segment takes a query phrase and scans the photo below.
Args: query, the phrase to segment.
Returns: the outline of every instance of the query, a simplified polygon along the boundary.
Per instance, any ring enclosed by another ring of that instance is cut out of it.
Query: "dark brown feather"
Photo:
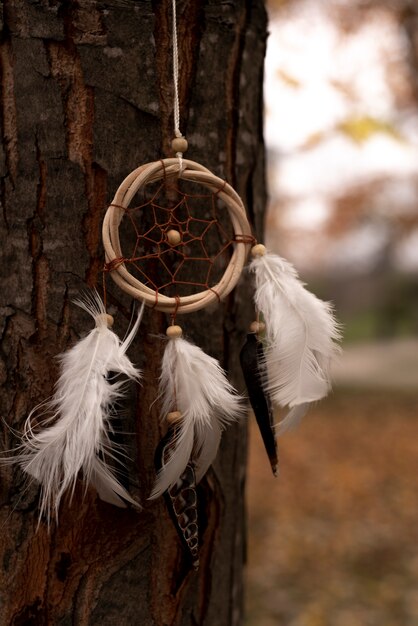
[[[197,505],[196,480],[193,462],[189,462],[176,484],[167,491],[164,495],[165,501],[171,517],[182,542],[189,556],[194,569],[198,569],[199,563],[199,535]],[[167,460],[174,445],[173,443],[176,435],[176,427],[172,425],[160,443],[156,451],[155,458],[155,465],[158,472]]]
[[[248,333],[246,342],[241,350],[240,357],[241,366],[246,384],[251,405],[253,409],[262,437],[263,441],[271,466],[274,475],[277,476],[278,470],[278,455],[277,444],[273,426],[274,426],[274,417],[269,396],[265,391],[263,385],[263,372],[264,354],[262,342],[259,341],[255,333]]]

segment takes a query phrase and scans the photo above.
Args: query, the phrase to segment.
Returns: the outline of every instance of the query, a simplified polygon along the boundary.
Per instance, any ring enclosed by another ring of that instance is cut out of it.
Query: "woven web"
[[[166,178],[158,183],[149,184],[134,197],[135,207],[124,208],[125,214],[119,229],[120,242],[124,257],[116,260],[106,266],[106,270],[111,270],[122,261],[130,273],[142,283],[156,292],[171,297],[180,297],[213,288],[220,280],[230,260],[235,239],[227,208],[219,196],[219,191],[211,192],[199,184],[172,178]],[[178,245],[171,244],[168,239],[169,231],[177,231],[182,239]]]

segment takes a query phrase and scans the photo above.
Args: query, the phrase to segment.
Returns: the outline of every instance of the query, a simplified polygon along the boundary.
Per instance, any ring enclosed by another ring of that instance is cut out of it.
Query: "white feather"
[[[218,421],[213,420],[210,428],[197,428],[195,434],[195,442],[196,456],[195,461],[196,483],[199,483],[208,470],[215,458],[220,444],[222,433],[222,428]]]
[[[163,358],[160,382],[160,393],[162,400],[162,415],[164,419],[170,411],[179,410],[182,416],[178,427],[173,449],[167,461],[159,472],[150,499],[156,498],[175,484],[185,469],[193,452],[196,469],[197,480],[201,479],[216,456],[222,431],[228,423],[237,419],[244,413],[240,397],[227,379],[218,361],[193,344],[180,337],[168,341]]]
[[[110,440],[108,435],[109,421],[116,402],[123,394],[124,381],[107,378],[110,372],[138,381],[141,374],[133,365],[125,353],[137,330],[142,316],[143,305],[129,334],[123,343],[107,325],[105,308],[98,294],[95,292],[77,303],[95,319],[96,327],[83,339],[65,353],[59,356],[61,373],[51,398],[34,409],[27,418],[17,461],[25,472],[41,483],[40,517],[45,514],[49,523],[53,510],[57,517],[61,499],[67,490],[72,497],[80,470],[86,483],[95,486],[101,498],[118,506],[126,506],[125,501],[138,506],[117,480],[114,469],[106,465],[105,458],[118,459],[122,454]],[[46,416],[40,423],[41,430],[34,426],[35,419],[39,425],[39,416]]]
[[[309,404],[326,396],[331,387],[330,368],[332,360],[340,350],[337,342],[340,338],[339,328],[334,318],[331,305],[318,299],[315,295],[308,291],[300,280],[294,267],[284,259],[274,254],[267,253],[252,260],[250,268],[255,274],[256,289],[255,298],[256,308],[263,313],[266,325],[266,360],[267,376],[266,387],[274,404],[292,409],[279,425],[279,430],[282,431],[298,422],[307,410]]]

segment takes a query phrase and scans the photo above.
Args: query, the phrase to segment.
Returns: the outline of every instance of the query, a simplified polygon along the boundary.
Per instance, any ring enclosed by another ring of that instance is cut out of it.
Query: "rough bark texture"
[[[167,154],[172,132],[172,97],[169,1],[101,1],[7,0],[2,4],[0,57],[1,67],[1,119],[0,178],[2,261],[0,383],[1,384],[2,450],[13,448],[17,440],[10,426],[19,430],[30,409],[51,392],[57,373],[54,357],[90,328],[90,321],[70,303],[82,285],[100,283],[103,263],[100,228],[105,209],[119,183],[134,167]],[[36,531],[38,488],[26,485],[20,469],[2,468],[0,488],[0,620],[3,625],[179,625],[232,626],[242,621],[242,578],[245,538],[243,493],[245,476],[246,427],[231,427],[223,438],[221,453],[201,485],[203,535],[199,573],[185,567],[182,550],[163,503],[145,501],[154,477],[153,453],[161,434],[155,398],[161,347],[150,334],[165,329],[165,316],[148,311],[140,335],[131,351],[132,360],[145,367],[145,382],[133,395],[127,429],[138,432],[132,443],[131,492],[144,502],[144,511],[119,510],[100,502],[92,491],[83,500],[81,488],[61,509],[59,526],[48,532],[43,522]],[[189,140],[189,155],[232,183],[243,197],[257,232],[261,229],[265,199],[261,113],[263,60],[266,35],[266,18],[263,1],[178,0],[182,128]],[[213,311],[187,316],[187,333],[228,368],[238,385],[238,350],[251,314],[247,287],[242,287]],[[110,303],[117,314],[116,330],[123,334],[129,317],[130,301],[110,284]]]

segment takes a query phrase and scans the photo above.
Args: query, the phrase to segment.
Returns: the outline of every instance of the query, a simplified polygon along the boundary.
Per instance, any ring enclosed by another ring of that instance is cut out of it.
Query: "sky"
[[[343,30],[330,7],[334,2],[327,3],[305,0],[271,15],[265,77],[265,138],[269,156],[269,184],[271,203],[269,218],[269,232],[291,232],[295,243],[293,250],[290,243],[290,254],[296,262],[309,263],[313,257],[324,265],[351,266],[361,272],[369,270],[393,235],[393,220],[399,215],[417,211],[418,151],[418,115],[411,96],[406,59],[406,41],[393,14],[378,8],[354,29]],[[324,234],[339,199],[371,183],[376,183],[367,215],[352,223],[333,241]],[[392,247],[392,262],[398,269],[418,271],[418,229],[402,234]],[[276,252],[280,246],[280,235],[273,235],[266,243]]]

